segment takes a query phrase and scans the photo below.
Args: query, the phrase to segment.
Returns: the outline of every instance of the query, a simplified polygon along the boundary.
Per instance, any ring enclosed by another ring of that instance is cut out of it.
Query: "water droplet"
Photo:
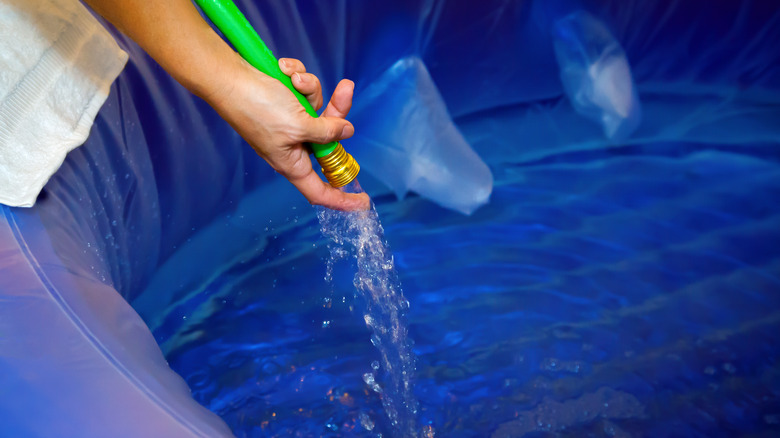
[[[359,417],[360,423],[363,428],[369,431],[372,431],[375,425],[374,423],[366,413],[362,412],[359,415]]]

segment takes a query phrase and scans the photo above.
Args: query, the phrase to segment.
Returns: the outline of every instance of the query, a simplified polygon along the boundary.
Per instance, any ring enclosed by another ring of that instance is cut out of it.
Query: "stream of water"
[[[381,361],[371,363],[371,371],[363,374],[362,378],[368,388],[380,396],[385,413],[394,435],[405,437],[420,436],[432,436],[432,429],[420,431],[417,425],[418,402],[413,391],[413,381],[415,369],[415,359],[404,316],[410,305],[405,298],[395,269],[393,256],[385,239],[376,209],[372,207],[369,211],[343,212],[321,208],[317,210],[322,233],[329,238],[329,258],[327,262],[326,280],[332,283],[334,265],[342,260],[354,261],[356,267],[353,282],[365,321],[372,334],[370,340],[380,353]],[[355,193],[363,192],[356,180],[343,189],[348,192]],[[374,422],[366,416],[361,416],[361,422],[364,428],[371,430]]]

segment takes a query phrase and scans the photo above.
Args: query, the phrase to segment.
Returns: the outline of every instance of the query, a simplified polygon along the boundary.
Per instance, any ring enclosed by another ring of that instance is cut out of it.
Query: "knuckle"
[[[307,125],[303,123],[292,123],[287,126],[285,134],[287,138],[287,143],[293,144],[294,143],[300,143],[306,140],[307,132]]]
[[[323,141],[329,141],[337,136],[338,132],[338,127],[333,124],[329,124],[325,132],[326,134],[325,138],[323,138]]]

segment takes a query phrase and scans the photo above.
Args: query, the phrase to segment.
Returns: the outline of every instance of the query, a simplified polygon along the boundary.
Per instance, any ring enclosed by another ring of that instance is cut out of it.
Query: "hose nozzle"
[[[339,142],[334,150],[328,154],[322,157],[316,157],[322,168],[323,173],[331,185],[336,188],[342,187],[353,181],[359,173],[360,167],[354,158],[348,153],[345,150]]]

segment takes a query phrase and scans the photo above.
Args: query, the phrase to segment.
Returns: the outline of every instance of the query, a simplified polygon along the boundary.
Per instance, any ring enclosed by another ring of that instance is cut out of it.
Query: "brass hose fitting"
[[[359,173],[360,167],[354,158],[349,154],[345,150],[340,143],[332,152],[325,156],[317,158],[318,161],[322,168],[322,172],[333,187],[338,188],[346,185],[353,181]]]

